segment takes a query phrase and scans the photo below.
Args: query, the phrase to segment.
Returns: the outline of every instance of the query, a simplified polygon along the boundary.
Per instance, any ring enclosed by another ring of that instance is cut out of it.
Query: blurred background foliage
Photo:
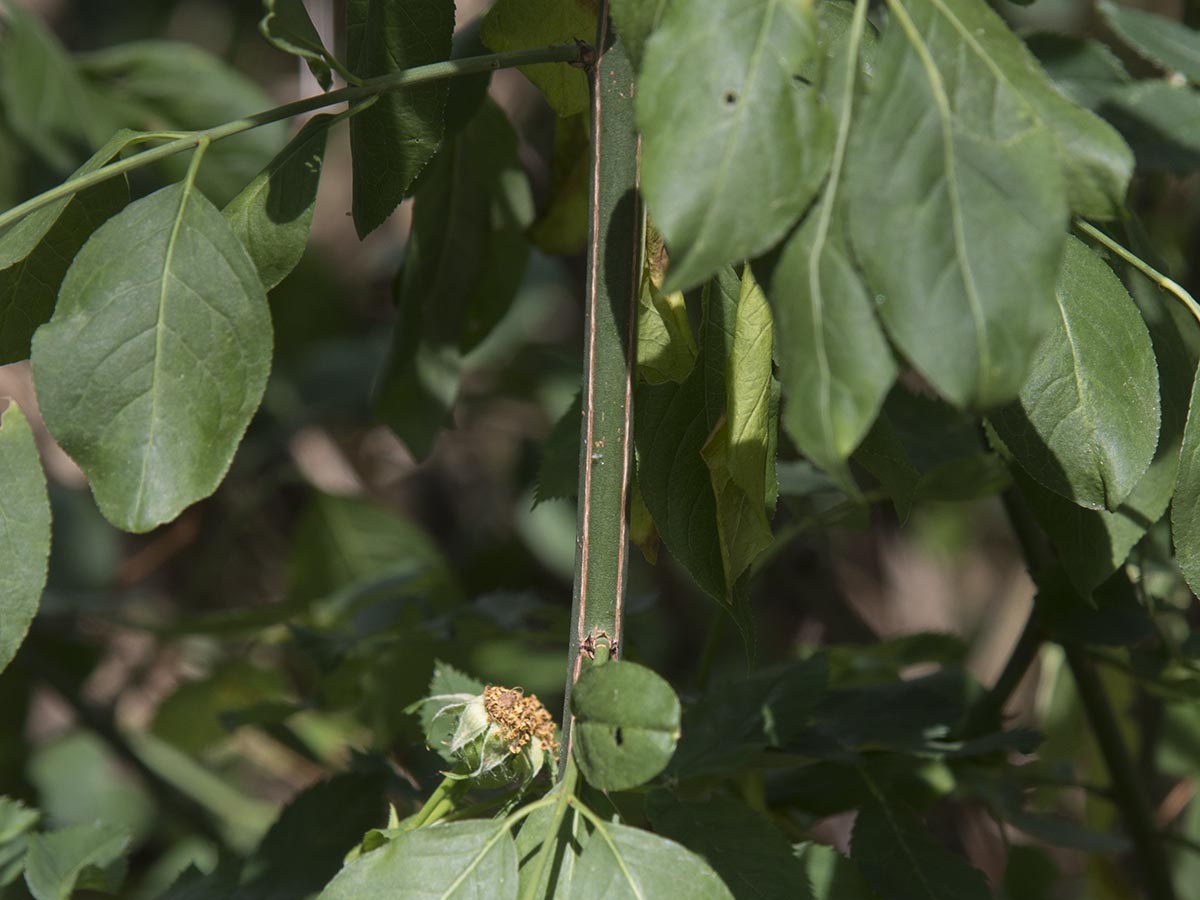
[[[534,503],[548,437],[579,391],[587,133],[582,119],[558,120],[516,71],[495,75],[490,92],[512,120],[539,216],[528,233],[536,244],[519,291],[496,331],[471,353],[453,423],[422,464],[371,415],[370,401],[393,319],[392,287],[404,265],[408,206],[362,244],[349,224],[349,156],[344,125],[332,134],[310,247],[300,267],[270,295],[277,354],[265,401],[222,488],[170,525],[143,537],[118,533],[98,515],[78,469],[39,431],[55,517],[49,586],[30,638],[0,681],[0,793],[28,801],[52,828],[103,821],[131,835],[126,897],[156,897],[189,865],[209,872],[227,858],[249,856],[238,897],[295,897],[336,870],[347,847],[385,820],[385,799],[406,814],[436,783],[441,762],[404,708],[424,694],[437,658],[490,683],[519,685],[561,709],[576,519],[571,499]],[[775,545],[756,565],[750,593],[761,661],[805,659],[822,646],[833,690],[821,700],[886,748],[951,718],[996,677],[1027,615],[1033,590],[996,498],[1004,472],[952,415],[936,433],[905,433],[905,408],[930,401],[899,388],[887,410],[912,465],[902,471],[868,467],[880,484],[869,507],[848,497],[784,446]],[[202,127],[318,91],[307,71],[260,40],[258,4],[237,0],[25,0],[46,26],[44,51],[31,61],[0,52],[0,209],[60,181],[118,126]],[[1121,850],[1100,764],[1057,650],[1049,646],[1010,704],[1012,725],[1040,730],[1047,739],[1002,778],[986,767],[896,750],[893,761],[913,797],[942,799],[933,821],[939,837],[968,856],[1010,900],[1135,897],[1112,857]],[[1103,679],[1153,788],[1159,826],[1181,821],[1172,853],[1177,885],[1200,884],[1200,804],[1193,802],[1200,750],[1195,603],[1169,564],[1169,536],[1155,529],[1134,552],[1143,596],[1115,596],[1060,626],[1084,629],[1109,651]],[[623,655],[655,667],[688,697],[745,672],[745,654],[732,626],[663,552],[654,568],[636,553]],[[794,830],[845,851],[857,786],[835,762],[821,762],[745,788]],[[1133,202],[1162,254],[1195,292],[1197,180],[1164,173],[1141,181]],[[253,175],[287,139],[283,126],[214,147],[200,186],[219,205]],[[1042,0],[1031,9],[1003,8],[1022,27],[1080,31],[1097,27],[1083,3]],[[0,392],[33,409],[27,364],[0,367]],[[169,167],[137,173],[132,187],[140,196],[180,174]],[[837,883],[837,858],[809,850],[817,885]],[[1160,629],[1172,633],[1180,659],[1139,651]],[[310,3],[319,26],[339,20],[337,2]],[[459,0],[460,24],[473,20],[482,4]],[[5,900],[26,896],[20,880],[0,889]],[[39,95],[39,78],[62,89]]]

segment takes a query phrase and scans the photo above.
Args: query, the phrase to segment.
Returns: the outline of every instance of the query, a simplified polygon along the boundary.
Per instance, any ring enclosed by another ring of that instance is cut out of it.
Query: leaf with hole
[[[664,287],[668,292],[697,286],[724,265],[760,255],[779,240],[811,201],[827,169],[833,141],[832,119],[813,84],[797,77],[802,69],[820,57],[815,16],[808,5],[762,0],[720,0],[714,3],[670,3],[647,42],[636,99],[637,121],[643,136],[642,185],[651,215],[666,240],[671,259]]]
[[[9,400],[7,407],[0,415],[0,673],[4,670],[16,654],[37,611],[46,580],[51,536],[51,516],[45,479],[32,431],[21,410],[14,401]]]
[[[271,325],[265,297],[253,264],[220,213],[187,182],[162,189],[132,204],[101,227],[78,255],[65,277],[54,316],[33,337],[33,369],[42,411],[50,431],[87,474],[100,509],[111,522],[129,531],[143,532],[174,518],[186,507],[212,493],[224,475],[265,388],[271,358]]]
[[[574,757],[588,783],[600,790],[625,790],[644,784],[662,771],[671,758],[680,734],[680,703],[671,686],[653,671],[636,663],[611,661],[602,665],[586,666],[570,693],[571,712],[574,717]]]

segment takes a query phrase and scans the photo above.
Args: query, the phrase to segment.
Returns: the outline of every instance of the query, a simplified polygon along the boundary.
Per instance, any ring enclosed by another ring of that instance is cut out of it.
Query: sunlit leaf
[[[102,226],[75,259],[65,278],[53,319],[38,330],[33,342],[34,374],[44,417],[53,434],[87,474],[101,511],[116,525],[130,531],[146,531],[177,516],[185,507],[210,494],[224,476],[240,439],[262,397],[270,365],[271,327],[264,295],[253,264],[219,212],[188,183],[162,189],[134,203]]]
[[[593,0],[498,0],[487,13],[481,31],[481,39],[492,51],[501,52],[579,41],[590,44],[595,40],[597,4]],[[522,67],[521,71],[539,88],[552,108],[562,117],[581,113],[588,106],[588,88],[585,74],[581,69],[559,64],[540,64]]]

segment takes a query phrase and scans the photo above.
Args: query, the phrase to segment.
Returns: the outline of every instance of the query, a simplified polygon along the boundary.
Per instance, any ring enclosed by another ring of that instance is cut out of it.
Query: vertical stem
[[[1171,880],[1169,863],[1155,826],[1152,812],[1103,685],[1084,650],[1079,645],[1065,644],[1064,649],[1084,709],[1109,772],[1113,797],[1121,813],[1141,867],[1145,886],[1150,900],[1175,900],[1176,896]]]
[[[583,416],[581,427],[579,502],[573,608],[566,691],[568,704],[563,716],[564,752],[569,760],[571,749],[570,693],[584,660],[600,649],[614,655],[619,649],[628,560],[628,499],[632,465],[632,392],[634,375],[636,310],[643,257],[643,213],[638,194],[639,143],[633,113],[634,75],[625,51],[613,42],[607,0],[602,0],[599,11],[595,61],[590,69],[592,142],[589,247],[584,329]]]
[[[1176,900],[1168,861],[1153,819],[1151,810],[1132,758],[1126,746],[1105,690],[1082,646],[1073,642],[1063,642],[1066,658],[1077,686],[1080,701],[1109,773],[1113,797],[1132,842],[1137,862],[1150,900]],[[1011,489],[1002,497],[1010,522],[1035,580],[1048,567],[1056,563],[1027,506],[1015,490]],[[1037,640],[1036,621],[1033,614],[1014,657],[1023,645]],[[1037,654],[1029,653],[1030,660]]]

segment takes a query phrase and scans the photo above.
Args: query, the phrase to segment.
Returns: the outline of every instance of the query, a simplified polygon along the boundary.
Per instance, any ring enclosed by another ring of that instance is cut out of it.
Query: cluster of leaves
[[[918,501],[1021,496],[1055,551],[1037,575],[1040,615],[1050,636],[1082,644],[1160,698],[1192,699],[1200,685],[1195,643],[1174,630],[1200,581],[1200,453],[1196,326],[1167,290],[1194,301],[1155,270],[1129,197],[1157,173],[1200,166],[1185,110],[1195,107],[1200,36],[1166,19],[1102,4],[1103,17],[1124,45],[1170,76],[1134,81],[1110,49],[1090,39],[1016,35],[983,0],[889,0],[873,25],[866,2],[612,0],[618,47],[632,65],[649,233],[637,309],[634,536],[652,559],[659,544],[750,633],[749,577],[783,538],[772,525],[778,510],[805,523],[858,512],[885,495],[903,520]],[[349,119],[355,229],[365,237],[412,197],[412,233],[395,292],[397,324],[372,396],[373,413],[424,459],[526,276],[532,248],[577,252],[587,237],[586,155],[604,152],[604,134],[589,134],[585,72],[557,61],[523,67],[558,116],[549,201],[537,216],[513,126],[478,74],[375,89],[382,79],[445,60],[591,39],[598,6],[585,0],[501,0],[456,42],[450,0],[348,3],[343,57],[325,48],[299,0],[268,0],[260,31],[274,47],[303,59],[327,91],[336,71],[355,92],[345,113],[313,117],[286,145],[264,98],[230,69],[197,49],[147,41],[70,59],[30,14],[1,7],[0,101],[10,133],[76,190],[58,194],[0,232],[0,364],[30,359],[44,424],[85,473],[104,519],[130,533],[155,530],[217,490],[267,392],[273,353],[269,300],[304,255],[330,128]],[[1125,842],[1031,808],[1006,754],[1034,750],[1037,736],[976,718],[984,693],[964,672],[965,647],[929,636],[867,648],[835,648],[723,683],[683,705],[667,681],[625,658],[586,667],[569,698],[573,724],[563,780],[538,797],[457,776],[414,813],[379,829],[382,799],[402,779],[373,759],[300,795],[263,836],[222,835],[250,857],[184,873],[162,896],[635,896],[990,897],[985,877],[929,834],[920,816],[946,797],[974,802],[1041,842],[1097,852],[1123,851]],[[437,653],[459,662],[489,617],[518,632],[527,621],[465,594],[443,556],[411,525],[370,505],[322,496],[303,518],[287,604],[179,631],[251,631],[290,622],[290,650],[321,675],[284,702],[231,670],[204,687],[232,727],[249,722],[295,740],[296,716],[354,710],[381,748],[418,736],[405,709]],[[39,606],[50,548],[49,497],[29,421],[14,403],[0,421],[0,670],[15,658]],[[0,890],[21,878],[35,899],[119,886],[128,831],[81,824],[35,833],[36,812],[0,800]],[[578,479],[578,404],[564,416],[544,452],[539,498],[570,496]],[[857,809],[849,858],[803,840],[817,818]],[[1044,895],[1052,881],[1036,852],[1027,872],[1012,862],[1010,896]],[[485,686],[439,664],[428,694],[477,694]],[[143,195],[125,175],[151,160],[171,183]],[[134,755],[154,772],[190,767],[151,743]],[[425,715],[425,740],[443,750],[445,724]],[[934,674],[902,679],[912,664],[934,664]],[[295,866],[296,847],[320,848]]]

